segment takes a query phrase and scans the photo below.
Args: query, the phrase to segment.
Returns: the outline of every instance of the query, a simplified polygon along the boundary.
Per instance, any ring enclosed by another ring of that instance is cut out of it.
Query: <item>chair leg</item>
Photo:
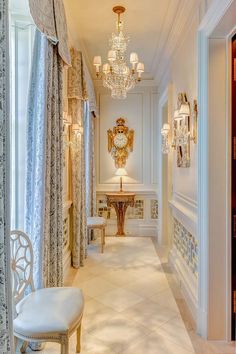
[[[103,242],[105,246],[105,228],[103,230],[103,240],[104,242]]]
[[[29,343],[26,341],[24,341],[20,349],[21,354],[22,353],[25,353]]]
[[[76,353],[80,353],[81,349],[81,323],[80,325],[77,329],[77,340]]]
[[[105,252],[104,251],[104,236],[103,229],[101,229],[101,253]]]
[[[66,340],[62,343],[61,344],[61,354],[69,354],[69,341],[68,339]]]

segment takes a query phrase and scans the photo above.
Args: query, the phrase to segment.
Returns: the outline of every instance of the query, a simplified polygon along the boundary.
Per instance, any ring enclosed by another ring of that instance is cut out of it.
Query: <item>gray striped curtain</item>
[[[9,59],[8,36],[9,31],[8,26],[8,0],[1,0],[0,3],[0,353],[9,354],[13,353],[13,345],[12,314],[12,301],[10,267],[10,206],[9,202],[10,192],[9,182],[10,178],[9,167],[9,99],[9,74],[8,69]]]

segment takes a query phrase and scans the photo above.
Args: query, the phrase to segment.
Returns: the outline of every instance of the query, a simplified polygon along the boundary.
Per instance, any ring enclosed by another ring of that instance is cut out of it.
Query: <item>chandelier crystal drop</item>
[[[123,33],[123,24],[120,18],[120,15],[125,12],[125,8],[121,6],[117,6],[112,9],[118,15],[117,28],[116,33],[113,33],[111,38],[109,42],[110,44],[110,49],[108,52],[108,63],[102,64],[101,56],[95,56],[93,63],[96,69],[96,74],[99,79],[100,76],[103,80],[103,85],[111,90],[111,97],[118,99],[124,99],[127,97],[127,93],[130,89],[134,88],[137,82],[141,81],[141,76],[144,71],[144,63],[139,62],[137,53],[131,53],[130,58],[131,68],[126,63],[126,53],[129,40],[129,37]],[[100,73],[100,68],[102,65],[102,73]]]

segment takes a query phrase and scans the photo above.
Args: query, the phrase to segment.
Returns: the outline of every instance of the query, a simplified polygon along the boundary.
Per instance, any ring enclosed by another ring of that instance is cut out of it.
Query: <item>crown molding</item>
[[[156,61],[154,61],[154,65],[156,65],[157,69],[154,78],[159,86],[162,82],[164,77],[166,77],[168,71],[168,67],[172,57],[177,49],[182,43],[185,37],[185,34],[188,33],[187,29],[188,29],[193,18],[193,16],[198,10],[200,2],[199,0],[197,1],[190,0],[189,2],[182,1],[175,16],[175,20],[172,27],[170,32],[165,46],[161,56],[158,61],[158,56],[156,57]]]

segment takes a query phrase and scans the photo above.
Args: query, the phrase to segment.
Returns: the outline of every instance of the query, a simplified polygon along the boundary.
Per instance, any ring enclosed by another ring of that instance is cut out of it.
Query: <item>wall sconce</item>
[[[168,142],[169,138],[170,126],[169,124],[164,124],[162,130],[161,128],[162,142],[162,153],[164,154],[168,154],[170,151],[170,146]]]
[[[63,119],[63,142],[64,150],[67,148],[78,148],[79,146],[80,140],[78,139],[83,133],[83,127],[79,124],[72,124],[66,120]]]
[[[186,93],[179,93],[178,98],[177,108],[174,112],[174,116],[172,122],[172,140],[171,147],[168,143],[168,138],[170,131],[169,124],[164,124],[161,131],[162,139],[162,152],[165,154],[170,152],[170,147],[176,149],[177,145],[181,145],[186,144],[190,141],[193,141],[196,145],[197,141],[197,117],[198,115],[197,102],[198,101],[194,100],[192,113],[191,115],[191,110],[190,103],[188,102]],[[192,123],[192,132],[190,126],[190,120],[191,116],[193,120]]]

